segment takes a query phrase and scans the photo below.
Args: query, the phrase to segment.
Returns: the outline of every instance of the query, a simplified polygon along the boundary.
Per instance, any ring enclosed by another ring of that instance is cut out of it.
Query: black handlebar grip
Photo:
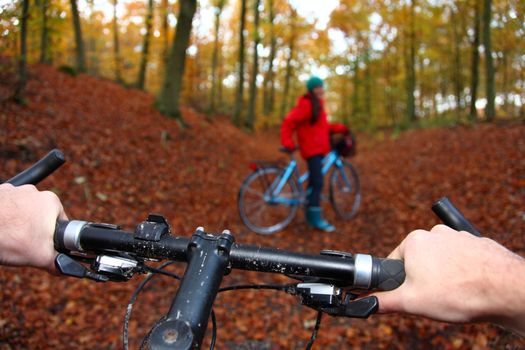
[[[30,167],[7,181],[9,183],[15,186],[20,186],[26,184],[31,184],[35,185],[44,179],[60,167],[61,165],[65,163],[65,158],[63,152],[57,149],[51,151],[44,157]]]
[[[444,224],[456,230],[461,231],[466,231],[476,236],[481,237],[481,233],[466,219],[463,215],[450,201],[447,197],[444,197],[439,200],[433,204],[432,208],[433,212],[437,215]]]
[[[382,258],[373,258],[372,277],[371,283],[372,288],[387,291],[395,289],[402,285],[405,280],[406,274],[405,276],[404,262],[401,260]]]
[[[59,220],[57,220],[53,239],[55,248],[58,252],[62,252],[66,251],[64,240],[65,230],[69,223],[69,221]]]

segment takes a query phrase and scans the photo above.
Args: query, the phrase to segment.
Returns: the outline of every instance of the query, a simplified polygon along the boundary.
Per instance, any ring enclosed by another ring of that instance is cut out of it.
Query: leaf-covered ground
[[[463,127],[409,131],[396,138],[361,135],[359,153],[353,160],[359,170],[364,198],[359,215],[351,222],[339,221],[327,207],[327,214],[339,228],[335,234],[324,234],[307,229],[300,214],[286,231],[267,237],[246,231],[238,218],[236,200],[238,188],[249,171],[248,164],[251,159],[279,159],[277,129],[254,135],[241,132],[219,117],[209,124],[202,115],[184,109],[184,116],[193,128],[182,132],[175,121],[163,117],[154,108],[152,95],[133,90],[127,90],[111,82],[86,76],[72,77],[45,66],[33,66],[31,70],[25,108],[5,101],[0,108],[0,178],[6,178],[24,168],[52,148],[57,147],[65,151],[69,162],[59,172],[38,186],[42,189],[51,189],[61,196],[70,218],[117,223],[131,229],[153,211],[167,216],[177,234],[189,236],[198,225],[214,233],[228,227],[235,233],[237,241],[310,252],[331,249],[386,255],[412,229],[430,227],[438,222],[430,210],[431,203],[442,195],[448,195],[486,236],[494,238],[525,256],[525,128],[524,124]],[[51,276],[38,270],[0,267],[0,349],[116,349],[122,346],[120,335],[125,307],[132,291],[141,280],[140,276],[127,283],[98,284],[88,281]],[[452,325],[406,316],[374,316],[365,321],[325,317],[315,349],[322,349],[509,349],[525,347],[525,341],[490,325]],[[220,295],[215,303],[219,327],[217,349],[302,349],[309,337],[316,313],[299,305],[297,298],[273,291],[242,291]],[[148,329],[167,309],[177,286],[172,280],[160,278],[139,297],[136,315],[131,324],[132,341],[135,346]],[[224,285],[242,282],[286,282],[286,277],[236,272],[225,278]],[[5,68],[0,74],[0,100],[6,99],[14,81],[13,75]],[[174,268],[181,273],[183,266]]]

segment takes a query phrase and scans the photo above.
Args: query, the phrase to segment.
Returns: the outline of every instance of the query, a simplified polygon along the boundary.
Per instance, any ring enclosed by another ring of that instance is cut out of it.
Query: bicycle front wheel
[[[298,209],[299,201],[299,191],[296,183],[293,179],[289,179],[284,185],[281,191],[275,194],[271,193],[280,178],[282,174],[282,169],[275,167],[259,169],[248,176],[244,181],[239,191],[238,198],[238,205],[240,216],[244,224],[251,230],[257,233],[267,235],[280,231],[292,221]]]
[[[332,206],[339,217],[346,220],[352,219],[358,212],[361,202],[361,195],[359,178],[356,170],[350,162],[343,161],[343,167],[335,167],[331,175],[330,182],[330,201]]]

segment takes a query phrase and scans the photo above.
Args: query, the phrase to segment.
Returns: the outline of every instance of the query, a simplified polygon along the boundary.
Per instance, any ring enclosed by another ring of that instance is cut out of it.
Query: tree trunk
[[[148,5],[146,17],[145,19],[146,31],[143,42],[142,52],[140,65],[138,78],[137,83],[137,88],[143,90],[145,86],[146,75],[147,71],[147,67],[149,51],[150,42],[153,20],[153,0],[148,0]]]
[[[275,103],[276,83],[275,85],[276,75],[274,71],[272,74],[272,80],[270,86],[269,96],[268,105],[268,113],[274,114],[273,113],[275,109],[276,101]]]
[[[218,76],[217,81],[218,79],[217,90],[217,96],[216,100],[222,102],[223,100],[223,80],[224,74],[223,59],[222,55],[219,55],[218,64],[218,70],[217,74]],[[220,113],[224,113],[224,105],[225,104],[221,103],[218,108],[216,106],[216,110]]]
[[[288,106],[288,98],[290,87],[290,81],[292,74],[293,67],[292,66],[292,62],[294,54],[295,38],[292,36],[289,48],[289,52],[286,63],[285,75],[283,95],[281,103],[280,113],[280,117],[284,120]]]
[[[258,61],[258,46],[260,42],[259,27],[259,20],[260,16],[259,11],[260,0],[254,0],[253,10],[254,14],[253,35],[253,40],[252,67],[250,86],[249,99],[248,111],[246,125],[248,129],[253,130],[254,128],[255,122],[257,90]]]
[[[270,52],[268,62],[268,70],[266,73],[263,85],[264,92],[263,93],[263,102],[264,100],[263,111],[264,115],[268,115],[273,112],[274,106],[274,94],[275,90],[274,77],[274,62],[276,54],[277,40],[275,34],[275,30],[274,26],[275,16],[273,5],[273,0],[268,0],[269,14],[269,22],[270,26],[269,30],[270,42]]]
[[[232,121],[234,125],[239,126],[241,123],[241,116],[243,105],[244,81],[244,59],[245,53],[244,44],[244,38],[246,10],[246,0],[241,0],[240,26],[239,31],[239,43],[238,62],[239,66],[238,73],[238,78],[236,96]]]
[[[409,45],[407,65],[406,80],[407,107],[407,118],[409,123],[412,123],[416,121],[415,96],[414,97],[416,86],[416,73],[415,69],[416,61],[416,44],[415,21],[415,14],[416,0],[412,0],[410,5],[409,24],[410,27],[409,32]]]
[[[48,16],[49,0],[42,0],[41,7],[40,5],[42,25],[41,29],[40,48],[40,55],[39,62],[48,64],[51,62],[49,52],[49,35],[48,20]]]
[[[392,70],[389,58],[384,59],[384,72],[385,77],[384,94],[384,103],[383,107],[385,116],[390,116],[390,122],[393,127],[397,125],[396,115],[396,111],[393,103],[392,102],[391,89],[392,91]],[[385,51],[385,54],[388,54],[388,51]]]
[[[80,18],[77,5],[77,0],[70,0],[73,23],[75,37],[76,63],[76,67],[77,71],[82,72],[86,72],[86,64],[84,46],[81,28]]]
[[[18,61],[19,79],[16,85],[13,98],[16,102],[21,103],[23,102],[23,96],[24,92],[27,82],[27,22],[29,13],[29,0],[22,0],[22,10],[20,22],[21,26],[20,39],[20,56]]]
[[[455,112],[456,110],[456,120],[459,121],[461,120],[461,116],[463,109],[463,99],[462,95],[463,87],[463,80],[461,74],[462,70],[461,55],[461,37],[458,28],[459,25],[457,16],[454,8],[451,8],[451,14],[454,49],[454,67],[453,72],[454,90],[456,105]]]
[[[352,118],[357,121],[360,117],[359,91],[360,84],[359,73],[359,58],[357,53],[354,61],[353,74],[352,85],[353,83],[352,98]]]
[[[177,24],[176,31],[167,64],[167,67],[163,87],[159,99],[158,104],[160,111],[166,115],[177,119],[182,127],[186,127],[180,111],[180,94],[182,90],[186,55],[186,51],[188,47],[192,26],[192,22],[197,6],[197,0],[180,0],[180,9]]]
[[[166,65],[167,60],[168,56],[169,44],[169,24],[168,19],[169,5],[168,0],[162,0],[162,27],[163,47],[162,52],[163,64]]]
[[[364,88],[365,92],[364,101],[365,102],[364,109],[365,114],[363,117],[367,120],[364,122],[368,122],[372,116],[372,85],[371,87],[372,79],[370,69],[370,56],[369,49],[370,51],[368,40],[365,47],[364,62],[365,62],[364,83]]]
[[[120,45],[119,42],[119,33],[117,13],[117,6],[118,0],[113,0],[113,22],[112,20],[113,28],[113,44],[114,58],[115,80],[120,83],[122,82],[121,69]]]
[[[470,91],[471,95],[469,117],[470,121],[476,121],[477,117],[477,110],[476,106],[478,85],[479,79],[479,56],[480,34],[480,5],[479,0],[474,0],[475,13],[474,18],[474,23],[473,27],[474,31],[474,36],[472,44],[471,75],[471,80]]]
[[[485,110],[485,117],[487,121],[493,121],[495,117],[495,93],[494,76],[495,74],[493,64],[491,41],[491,30],[490,26],[491,22],[491,0],[484,0],[483,19],[483,39],[486,68],[486,96],[487,102]]]
[[[97,51],[97,39],[93,29],[96,24],[94,4],[94,0],[86,0],[89,6],[90,18],[89,16],[88,36],[87,34],[88,40],[88,54],[89,58],[88,63],[88,71],[90,75],[97,76],[99,73],[99,62],[100,64],[99,57]]]
[[[215,34],[213,51],[212,58],[212,84],[210,93],[209,102],[208,115],[215,114],[215,106],[217,91],[217,77],[219,54],[219,41],[220,19],[224,5],[225,5],[225,0],[220,0],[217,5],[215,16],[215,25],[214,32]]]
[[[417,102],[418,104],[417,108],[418,108],[420,116],[425,117],[424,99],[427,93],[427,86],[430,89],[425,82],[426,78],[425,73],[424,57],[417,57],[416,55],[416,63],[418,67],[419,68],[418,73],[421,78],[420,77],[419,90],[419,97]]]
[[[340,90],[340,95],[339,97],[341,102],[341,106],[342,120],[345,125],[350,125],[350,115],[347,96],[348,96],[348,82],[345,75],[344,77],[344,75],[340,77],[342,86]]]
[[[509,97],[510,84],[509,73],[509,52],[506,48],[502,52],[503,56],[502,57],[502,68],[503,78],[502,82],[503,100],[503,109],[507,118],[511,117],[513,113],[510,107],[512,102]]]
[[[519,118],[520,118],[525,120],[525,65],[523,61],[520,65],[521,69],[520,70],[521,92],[519,95],[520,97],[521,106],[519,110]]]

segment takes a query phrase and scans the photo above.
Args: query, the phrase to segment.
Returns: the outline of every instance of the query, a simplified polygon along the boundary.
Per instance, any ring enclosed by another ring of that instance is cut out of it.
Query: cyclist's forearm
[[[430,231],[417,230],[411,233],[392,253],[390,258],[404,259],[407,278],[401,287],[389,292],[377,293],[381,313],[398,312],[422,316],[441,321],[462,323],[467,322],[491,322],[525,335],[525,270],[525,260],[489,238],[479,238],[465,232],[458,232],[439,224]]]
[[[495,257],[494,261],[499,266],[491,271],[500,271],[487,276],[488,288],[492,289],[491,297],[487,300],[486,309],[487,314],[486,319],[491,322],[513,331],[525,337],[525,260],[521,257],[509,251],[504,251],[500,257]]]

